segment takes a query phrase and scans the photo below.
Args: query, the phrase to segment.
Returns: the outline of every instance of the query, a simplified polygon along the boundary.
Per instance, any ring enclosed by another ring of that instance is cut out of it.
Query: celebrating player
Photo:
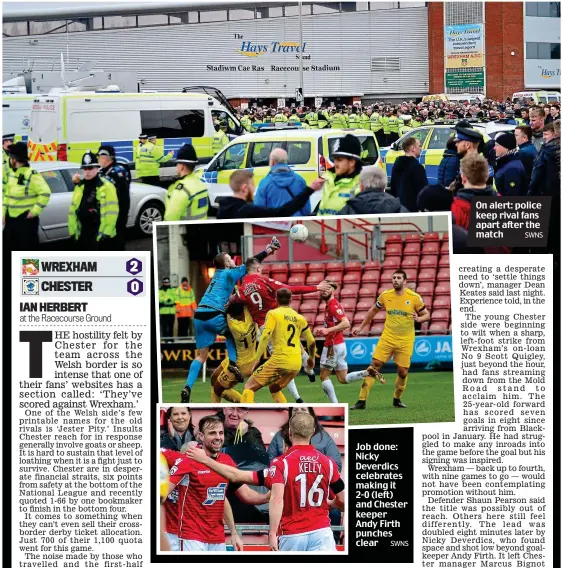
[[[251,375],[254,366],[256,350],[256,339],[257,335],[256,326],[247,308],[239,303],[230,303],[227,309],[227,324],[234,340],[237,354],[236,365],[240,372],[240,376],[245,379]],[[222,397],[231,402],[239,403],[242,395],[233,388],[241,379],[229,370],[230,362],[228,356],[215,371],[211,378],[211,402],[220,403]]]
[[[186,455],[176,460],[169,473],[169,493],[179,486],[179,529],[180,546],[182,551],[226,551],[224,528],[224,521],[229,528],[232,543],[238,551],[243,549],[243,543],[237,533],[231,509],[226,497],[229,482],[217,473],[202,469],[198,463]],[[199,423],[198,439],[202,445],[204,453],[218,463],[234,466],[236,464],[229,455],[220,453],[224,440],[224,426],[220,418],[214,414],[202,418]],[[251,505],[259,505],[268,502],[269,494],[261,494],[252,490],[245,485],[241,485],[234,492],[241,501]]]
[[[430,315],[423,302],[421,297],[406,286],[407,279],[406,272],[397,269],[392,276],[393,289],[385,291],[379,296],[375,304],[368,312],[360,327],[352,333],[357,336],[372,320],[379,311],[385,309],[387,313],[383,332],[378,342],[372,358],[372,363],[368,370],[348,374],[347,380],[352,380],[356,377],[364,377],[358,402],[351,408],[358,410],[366,409],[366,400],[375,381],[373,370],[378,373],[383,365],[392,357],[397,367],[393,406],[400,408],[406,408],[405,404],[401,401],[401,397],[406,387],[415,338],[415,322],[422,323],[430,320]]]
[[[293,310],[290,306],[292,294],[288,288],[282,288],[276,291],[276,296],[279,307],[271,310],[267,314],[266,319],[256,355],[255,366],[259,363],[262,356],[265,352],[271,339],[274,350],[268,360],[255,371],[245,385],[241,403],[253,403],[255,392],[265,386],[273,385],[270,391],[275,402],[283,403],[287,402],[282,391],[298,373],[302,366],[300,337],[303,335],[307,343],[308,358],[307,367],[313,367],[316,350],[315,340],[304,317]]]
[[[217,335],[225,334],[227,330],[225,314],[225,308],[230,297],[235,283],[246,274],[247,269],[245,263],[237,268],[231,257],[225,253],[220,253],[213,260],[214,265],[217,270],[210,283],[194,314],[194,319],[196,346],[196,357],[191,364],[185,386],[181,392],[181,402],[189,402],[192,388],[196,381],[200,371],[208,356],[210,347],[215,341]],[[235,365],[236,355],[236,349],[232,337],[227,333],[226,340],[230,363],[229,370],[236,375],[241,375]],[[270,243],[263,252],[259,253],[256,257],[259,261],[276,252],[281,246],[277,238],[273,237]]]
[[[326,284],[322,283],[316,286],[294,286],[285,284],[271,278],[265,278],[262,274],[262,264],[257,258],[251,258],[246,261],[247,273],[242,280],[237,292],[238,300],[248,308],[253,319],[259,327],[263,328],[268,311],[277,307],[275,292],[282,288],[288,289],[294,294],[307,294],[326,290]],[[315,381],[314,368],[306,366],[308,355],[302,350],[302,365],[311,382]],[[289,391],[297,402],[303,402],[296,387],[294,379],[288,385]]]
[[[273,460],[267,469],[256,471],[242,471],[212,460],[202,452],[194,448],[188,449],[187,455],[234,483],[247,483],[255,485],[263,485],[271,489],[269,513],[269,541],[271,550],[313,551],[322,550],[336,551],[336,547],[330,526],[329,511],[332,506],[344,510],[344,483],[340,477],[335,462],[314,448],[310,443],[315,430],[314,418],[309,413],[295,413],[289,423],[289,437],[292,445],[283,455]],[[328,499],[329,489],[336,495],[332,501]]]

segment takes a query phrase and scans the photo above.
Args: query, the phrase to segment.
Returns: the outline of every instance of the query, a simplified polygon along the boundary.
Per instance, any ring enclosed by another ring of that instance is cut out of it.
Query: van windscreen
[[[205,128],[204,110],[183,110],[141,111],[141,126],[143,133],[151,134],[157,136],[157,138],[192,138],[203,137]]]

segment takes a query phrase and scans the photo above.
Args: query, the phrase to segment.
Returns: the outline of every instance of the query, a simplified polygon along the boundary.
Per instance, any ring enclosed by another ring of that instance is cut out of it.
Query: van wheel
[[[162,221],[164,214],[164,206],[162,203],[155,201],[150,201],[143,205],[139,213],[135,223],[135,231],[142,237],[151,236],[153,232],[153,222]]]

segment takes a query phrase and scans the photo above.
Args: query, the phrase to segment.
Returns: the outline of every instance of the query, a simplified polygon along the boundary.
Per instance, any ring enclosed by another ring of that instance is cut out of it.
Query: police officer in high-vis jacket
[[[349,199],[355,196],[359,189],[359,175],[362,167],[361,160],[362,147],[358,138],[350,133],[344,137],[337,140],[333,148],[334,167],[326,171],[322,176],[325,180],[322,190],[322,195],[317,215],[334,215],[339,213],[344,207]]]
[[[214,156],[218,153],[229,143],[229,139],[226,133],[228,129],[228,124],[226,120],[221,120],[217,126],[216,124],[216,131],[212,139],[212,152]]]
[[[9,161],[9,157],[7,151],[8,147],[13,144],[14,140],[15,134],[4,134],[2,138],[2,177],[3,183],[7,183],[8,174],[10,166]]]
[[[98,160],[101,167],[100,171],[100,175],[108,179],[112,182],[116,189],[118,202],[119,212],[116,225],[116,236],[114,240],[115,250],[125,250],[125,245],[126,229],[130,206],[130,191],[131,175],[129,169],[124,165],[116,162],[115,150],[113,146],[109,145],[102,145],[98,151]]]
[[[79,250],[111,250],[114,246],[111,241],[116,235],[116,228],[119,212],[118,198],[115,186],[106,178],[99,176],[100,165],[95,154],[91,152],[86,152],[81,161],[84,178],[77,174],[72,177],[75,186],[69,211],[68,220],[69,235],[76,241]]]
[[[155,136],[149,136],[146,134],[139,135],[139,145],[136,151],[135,158],[135,163],[136,177],[141,179],[143,183],[154,185],[160,185],[160,164],[172,159],[175,155],[172,151],[165,155],[162,149],[155,144],[156,140]]]
[[[176,163],[176,170],[178,178],[169,188],[165,200],[165,211],[164,220],[168,221],[185,220],[207,219],[208,205],[208,193],[207,186],[202,182],[198,173],[194,172],[197,161],[197,156],[195,150],[191,144],[184,144],[178,152]]]
[[[27,146],[25,142],[18,142],[7,147],[9,166],[3,186],[2,212],[5,248],[7,250],[31,250],[36,249],[39,243],[38,231],[39,227],[39,216],[50,200],[51,191],[49,186],[42,176],[30,167],[28,159]]]

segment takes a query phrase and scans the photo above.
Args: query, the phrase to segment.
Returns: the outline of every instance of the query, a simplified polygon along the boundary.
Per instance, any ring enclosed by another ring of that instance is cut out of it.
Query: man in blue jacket
[[[515,137],[519,150],[518,155],[524,167],[528,181],[530,181],[534,162],[537,156],[537,150],[531,141],[532,135],[532,128],[526,125],[520,125],[515,130]]]
[[[515,197],[519,196],[526,197],[528,190],[528,182],[524,167],[518,155],[518,149],[515,136],[512,132],[503,132],[495,137],[496,172],[494,177],[496,189],[501,196],[510,196]]]
[[[259,183],[254,200],[255,206],[270,208],[278,208],[293,200],[298,195],[305,191],[307,185],[303,177],[293,171],[288,164],[288,156],[286,151],[281,148],[276,148],[270,153],[269,164],[271,169],[267,176]],[[304,216],[311,215],[311,206],[309,200],[298,212],[292,216]]]

